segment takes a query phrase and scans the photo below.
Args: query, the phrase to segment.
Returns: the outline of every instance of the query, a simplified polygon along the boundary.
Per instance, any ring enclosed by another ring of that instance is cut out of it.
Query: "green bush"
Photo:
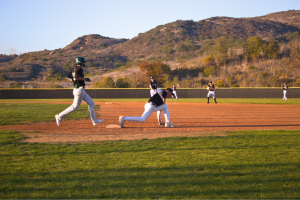
[[[103,49],[107,48],[108,45],[104,43],[99,43],[101,44],[97,45]]]
[[[15,83],[14,83],[10,85],[10,88],[22,88],[23,83],[19,82]]]
[[[3,82],[7,80],[6,76],[2,74],[0,74],[0,82]]]
[[[208,77],[209,76],[214,76],[215,74],[215,67],[211,66],[205,69],[204,70],[204,75]]]
[[[176,47],[176,51],[180,53],[181,52],[185,52],[190,50],[185,46],[187,45],[184,44],[178,44]]]

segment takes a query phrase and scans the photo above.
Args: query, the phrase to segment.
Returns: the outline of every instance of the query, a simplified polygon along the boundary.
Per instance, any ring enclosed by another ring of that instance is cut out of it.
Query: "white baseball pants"
[[[176,91],[173,91],[174,96],[175,94],[176,99],[178,99]],[[172,96],[172,98],[173,98],[173,97]]]
[[[74,99],[73,104],[66,109],[57,115],[61,116],[60,117],[61,120],[69,114],[77,110],[78,110],[79,107],[82,101],[83,101],[88,104],[88,107],[90,115],[92,122],[96,122],[98,120],[95,115],[94,109],[95,105],[94,102],[90,96],[85,92],[85,88],[82,87],[78,88],[74,88],[73,91]]]
[[[287,95],[287,90],[283,90],[283,100],[287,100],[286,93]]]
[[[143,122],[147,120],[151,115],[153,112],[163,110],[165,118],[165,123],[170,122],[170,116],[167,104],[159,105],[161,106],[156,107],[151,103],[147,102],[144,107],[146,109],[141,117],[133,116],[135,117],[124,117],[124,120],[127,121],[134,121]]]
[[[215,98],[215,91],[209,91],[207,95],[207,97],[208,97],[212,96],[214,100]]]

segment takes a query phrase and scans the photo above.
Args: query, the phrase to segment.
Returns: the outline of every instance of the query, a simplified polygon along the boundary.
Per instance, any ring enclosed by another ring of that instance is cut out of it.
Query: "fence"
[[[0,92],[0,99],[66,99],[73,98],[72,89],[2,89]],[[280,88],[223,88],[221,89],[216,89],[216,98],[283,98],[283,93]],[[86,89],[86,92],[93,98],[150,98],[150,89]],[[208,91],[205,89],[177,89],[177,94],[179,98],[206,98]],[[287,95],[288,98],[300,98],[300,88],[289,88]]]

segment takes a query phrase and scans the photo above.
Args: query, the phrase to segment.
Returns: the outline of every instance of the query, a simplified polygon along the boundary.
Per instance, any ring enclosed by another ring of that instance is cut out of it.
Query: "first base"
[[[117,124],[110,124],[105,127],[107,128],[121,128],[121,126]]]

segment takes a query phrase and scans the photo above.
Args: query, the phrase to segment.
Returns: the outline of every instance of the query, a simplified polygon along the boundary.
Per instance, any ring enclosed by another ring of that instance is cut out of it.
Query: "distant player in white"
[[[141,117],[135,116],[130,117],[126,116],[120,116],[119,118],[120,126],[123,127],[124,127],[124,122],[127,121],[132,121],[143,122],[147,120],[151,115],[153,112],[162,110],[164,111],[165,121],[165,127],[173,127],[171,128],[178,127],[170,121],[170,116],[168,108],[168,106],[166,103],[166,98],[170,98],[173,93],[172,89],[171,88],[167,88],[166,90],[159,91],[151,97],[144,107],[144,112]]]
[[[285,81],[282,88],[283,90],[283,99],[281,99],[286,101],[287,100],[287,96],[286,96],[288,88],[287,84],[286,83]]]
[[[208,88],[207,88],[209,91],[207,95],[207,103],[209,103],[209,97],[212,96],[215,102],[216,105],[217,103],[215,96],[215,87],[212,83],[212,81],[210,81],[208,85]]]
[[[176,87],[175,84],[173,84],[172,89],[173,89],[173,93],[176,98],[176,101],[178,99],[176,91]],[[173,100],[173,95],[172,98]]]
[[[149,85],[150,87],[150,96],[152,97],[157,91],[158,85],[156,81],[156,79],[155,81],[153,77],[151,77],[151,80]]]

